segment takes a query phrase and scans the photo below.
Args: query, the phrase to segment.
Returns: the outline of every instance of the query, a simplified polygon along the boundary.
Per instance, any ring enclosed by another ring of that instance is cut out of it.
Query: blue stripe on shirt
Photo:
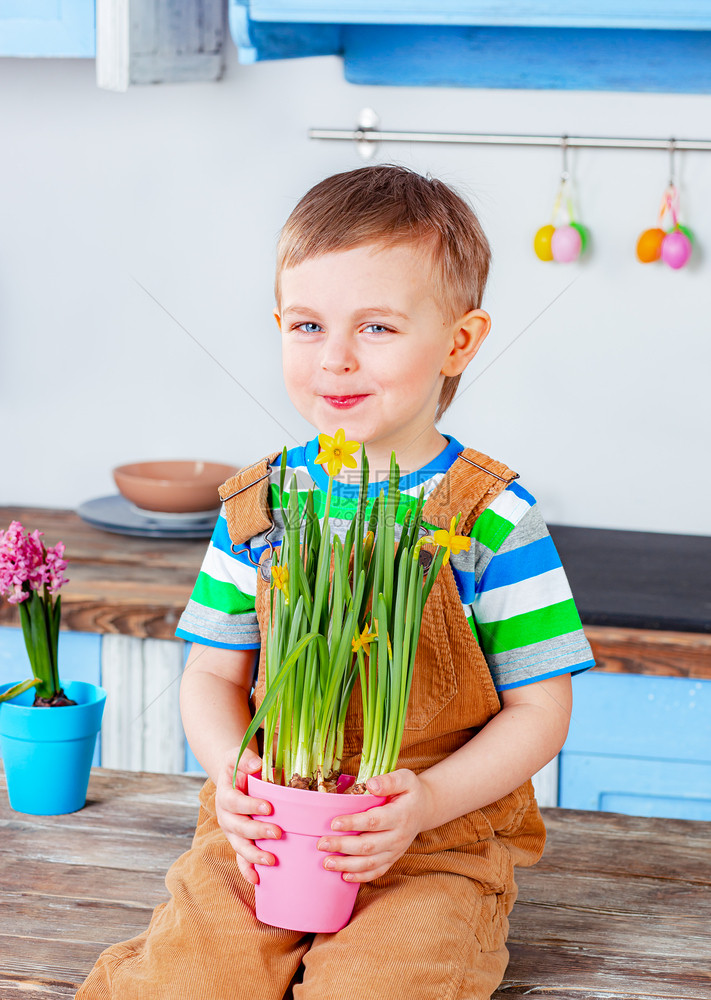
[[[536,504],[535,498],[516,481],[512,481],[506,488],[506,491],[511,491],[512,493],[525,501],[532,507]]]
[[[477,588],[480,593],[517,583],[555,569],[560,568],[561,564],[558,553],[550,535],[508,552],[498,553],[489,563]]]
[[[207,638],[178,627],[175,632],[176,638],[181,638],[187,641],[217,648],[233,650],[259,650],[261,647],[261,643],[225,643]]]
[[[212,545],[218,550],[228,554],[233,555],[231,547],[231,541],[228,530],[226,518],[221,515],[218,519],[214,529],[211,541]]]
[[[240,546],[236,545],[233,550],[229,534],[226,519],[220,516],[215,527],[211,541],[215,549],[225,553],[237,561],[247,565],[253,565],[250,561],[248,551],[254,561],[258,562],[262,552],[269,546],[251,547],[249,541]]]

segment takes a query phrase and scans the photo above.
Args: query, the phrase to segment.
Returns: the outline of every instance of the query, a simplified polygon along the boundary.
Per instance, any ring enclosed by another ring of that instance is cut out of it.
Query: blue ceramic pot
[[[47,708],[32,708],[35,691],[30,689],[12,700],[0,703],[0,740],[11,808],[17,811],[37,815],[56,815],[74,812],[84,807],[97,734],[100,730],[106,695],[104,688],[82,681],[61,682],[66,695],[78,703],[74,706]],[[13,686],[14,682],[0,686],[0,694]]]

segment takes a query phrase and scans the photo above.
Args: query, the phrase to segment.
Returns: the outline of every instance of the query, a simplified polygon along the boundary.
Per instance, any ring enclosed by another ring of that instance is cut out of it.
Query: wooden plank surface
[[[649,629],[617,628],[585,624],[584,628],[599,670],[612,673],[623,673],[711,679],[711,635],[704,633],[660,631]]]
[[[173,639],[177,622],[189,598],[209,540],[183,540],[140,538],[105,532],[86,523],[71,511],[20,507],[1,507],[0,523],[4,526],[14,519],[21,521],[26,528],[44,531],[46,544],[65,543],[69,582],[62,591],[62,627],[69,630],[104,633],[116,633],[143,638]],[[17,609],[6,602],[0,602],[0,624],[19,625]]]
[[[87,524],[71,511],[7,506],[0,508],[0,527],[17,518],[32,531],[35,527],[45,532],[45,539],[50,545],[62,540],[66,543],[70,582],[63,590],[62,628],[78,631],[121,634],[144,638],[173,639],[176,625],[190,595],[207,546],[207,540],[143,539],[109,533]],[[664,675],[711,679],[711,634],[703,631],[675,632],[655,629],[613,627],[585,623],[585,629],[600,669],[612,672]],[[19,625],[18,609],[0,600],[0,624]]]
[[[549,838],[543,858],[535,868],[518,870],[519,896],[511,918],[509,968],[494,1000],[552,997],[568,1000],[709,1000],[711,989],[711,823],[653,819],[568,810],[544,809]],[[191,844],[201,778],[94,769],[86,808],[64,817],[33,817],[11,812],[0,776],[0,955],[0,997],[4,1000],[44,1000],[49,997],[72,997],[103,947],[136,934],[146,928],[153,907],[167,897],[163,877],[171,862]]]

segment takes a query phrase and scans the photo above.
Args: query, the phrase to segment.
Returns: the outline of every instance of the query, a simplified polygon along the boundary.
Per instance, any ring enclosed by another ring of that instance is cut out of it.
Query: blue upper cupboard
[[[95,0],[3,0],[0,4],[0,56],[94,57],[96,52]]]
[[[346,80],[359,84],[677,92],[711,92],[711,5],[705,0],[680,0],[672,5],[654,0],[520,0],[512,4],[466,0],[332,0],[229,0],[230,27],[242,62],[326,54],[342,55]]]
[[[347,80],[357,84],[410,85],[674,92],[711,92],[711,5],[705,0],[681,0],[673,4],[656,0],[521,0],[509,4],[469,0],[307,0],[228,0],[229,26],[242,62],[320,55],[341,55]],[[95,0],[2,0],[0,7],[0,56],[94,57],[96,53]],[[170,19],[174,5],[167,0],[130,0],[131,21]],[[196,10],[210,0],[183,0]]]

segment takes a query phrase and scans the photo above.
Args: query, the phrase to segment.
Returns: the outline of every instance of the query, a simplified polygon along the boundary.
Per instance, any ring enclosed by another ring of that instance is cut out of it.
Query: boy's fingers
[[[323,864],[326,869],[336,872],[340,872],[345,881],[368,881],[386,872],[391,866],[393,859],[385,855],[379,855],[373,858],[337,857],[326,858]]]
[[[281,840],[282,832],[280,828],[271,824],[267,824],[244,817],[235,815],[234,819],[226,817],[221,825],[224,832],[247,841],[266,840]]]
[[[381,818],[381,811],[377,806],[361,813],[351,814],[335,817],[331,823],[331,829],[338,833],[358,833],[388,829],[390,824]]]
[[[372,794],[376,794],[382,796],[387,796],[399,794],[407,790],[411,785],[414,773],[407,769],[401,769],[391,772],[368,779],[366,783],[368,789]]]
[[[390,831],[367,836],[346,836],[342,837],[330,836],[320,838],[317,843],[317,850],[342,855],[336,867],[340,867],[341,863],[347,866],[347,859],[351,859],[356,857],[367,858],[386,852],[393,847],[394,839]]]
[[[258,771],[261,771],[262,761],[260,757],[253,751],[247,748],[239,760],[238,766],[238,770],[245,774],[253,774]]]
[[[219,806],[226,811],[239,815],[259,815],[266,816],[272,814],[272,806],[265,800],[252,797],[237,789],[223,789],[219,796]]]
[[[247,862],[237,854],[236,859],[237,865],[239,870],[245,879],[252,884],[255,885],[259,884],[259,876],[254,866]]]
[[[246,840],[240,837],[234,836],[229,839],[232,846],[235,850],[238,863],[241,861],[250,866],[259,865],[266,865],[270,866],[275,864],[276,860],[274,856],[268,852],[261,849],[252,840]]]

